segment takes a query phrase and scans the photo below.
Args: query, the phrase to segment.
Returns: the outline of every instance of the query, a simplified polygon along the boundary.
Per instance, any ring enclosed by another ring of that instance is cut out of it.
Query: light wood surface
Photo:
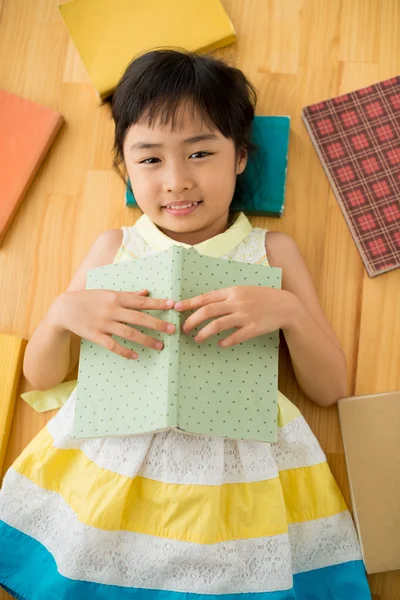
[[[370,280],[301,119],[301,108],[307,105],[400,74],[400,0],[221,0],[237,29],[238,43],[214,53],[242,69],[259,91],[258,114],[291,115],[291,131],[285,215],[282,219],[251,217],[253,225],[286,232],[295,238],[309,267],[322,306],[342,344],[348,360],[348,395],[400,390],[400,316],[397,303],[400,296],[400,269]],[[19,211],[0,249],[0,330],[13,332],[29,338],[55,297],[65,290],[72,275],[98,234],[105,229],[133,224],[142,212],[124,206],[124,185],[112,169],[111,153],[113,129],[109,108],[101,106],[53,0],[0,0],[0,87],[60,111],[66,121]],[[350,499],[336,406],[327,410],[314,405],[303,396],[295,381],[286,345],[282,343],[279,384],[282,391],[299,406],[319,440],[348,503]],[[6,469],[27,444],[55,413],[37,414],[19,397],[17,404],[6,460]],[[374,600],[400,600],[400,575],[399,571],[369,577]],[[22,379],[20,393],[31,388]],[[10,597],[1,591],[0,599]]]

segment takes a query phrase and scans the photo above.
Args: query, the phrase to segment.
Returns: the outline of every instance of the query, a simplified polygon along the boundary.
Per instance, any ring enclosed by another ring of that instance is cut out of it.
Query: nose
[[[184,166],[176,164],[172,164],[167,171],[163,186],[164,192],[170,192],[178,194],[182,193],[183,191],[192,189],[194,184],[192,179],[189,175],[188,170]]]

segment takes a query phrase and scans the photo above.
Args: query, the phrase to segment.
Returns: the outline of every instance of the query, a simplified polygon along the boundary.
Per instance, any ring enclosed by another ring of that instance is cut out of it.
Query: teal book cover
[[[255,116],[250,139],[260,148],[256,153],[250,154],[245,170],[237,178],[235,190],[231,206],[232,211],[242,211],[249,215],[282,217],[285,209],[285,198],[288,158],[288,152],[290,125],[290,116]],[[125,204],[134,208],[137,204],[134,197],[130,180],[128,179],[125,194]]]
[[[218,347],[217,342],[233,333],[235,329],[226,330],[198,344],[193,338],[210,320],[205,321],[188,334],[181,332],[182,325],[194,310],[181,312],[172,309],[144,311],[153,316],[174,323],[176,332],[169,334],[137,326],[138,330],[164,342],[163,350],[157,351],[114,335],[117,342],[137,352],[140,356],[136,360],[124,358],[89,340],[81,339],[76,405],[74,419],[74,438],[136,435],[175,428],[187,433],[256,441],[275,442],[277,435],[278,354],[279,346],[279,329],[227,348]],[[202,255],[193,248],[173,245],[168,249],[133,261],[125,261],[88,270],[86,289],[108,289],[120,291],[133,291],[145,288],[149,290],[149,296],[156,298],[171,298],[176,301],[187,299],[209,291],[234,286],[264,286],[281,289],[281,268],[247,263]]]

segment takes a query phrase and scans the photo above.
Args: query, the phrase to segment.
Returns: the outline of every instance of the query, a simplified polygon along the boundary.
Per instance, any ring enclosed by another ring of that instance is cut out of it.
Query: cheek
[[[131,183],[134,194],[136,198],[147,200],[145,199],[155,193],[158,185],[156,177],[150,173],[145,173],[144,170],[128,168],[128,173]]]
[[[225,198],[233,193],[236,183],[236,176],[230,164],[223,164],[206,178],[204,182],[205,189],[214,197]]]

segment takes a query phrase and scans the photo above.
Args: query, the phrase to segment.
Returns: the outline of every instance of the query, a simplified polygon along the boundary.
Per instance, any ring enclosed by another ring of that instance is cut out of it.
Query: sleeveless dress
[[[28,600],[216,600],[231,600],[239,593],[243,600],[363,600],[371,598],[355,526],[321,448],[299,410],[279,392],[278,441],[272,444],[193,435],[173,430],[136,436],[78,440],[71,436],[76,395],[74,390],[63,406],[27,446],[6,473],[0,493],[0,585],[16,598]],[[243,212],[225,232],[195,246],[202,254],[268,266],[265,250],[265,229],[253,228]],[[145,214],[131,227],[123,227],[123,242],[113,262],[132,260],[166,249],[173,243]]]

